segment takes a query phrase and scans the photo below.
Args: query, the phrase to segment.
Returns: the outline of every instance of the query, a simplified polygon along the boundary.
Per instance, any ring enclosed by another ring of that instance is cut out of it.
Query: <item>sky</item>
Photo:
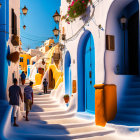
[[[58,24],[55,23],[53,17],[52,17],[56,11],[56,10],[59,12],[61,0],[21,0],[21,12],[22,12],[22,8],[25,6],[28,8],[28,12],[26,16],[25,16],[22,14],[21,13],[20,22],[20,35],[22,43],[22,47],[24,51],[25,50],[28,48],[32,48],[33,49],[37,47],[37,46],[41,46],[43,43],[42,41],[48,40],[49,37],[54,37],[56,43],[59,40],[55,38],[52,31],[55,27],[55,25],[58,29]],[[24,31],[23,26],[24,25],[26,25],[26,29]]]

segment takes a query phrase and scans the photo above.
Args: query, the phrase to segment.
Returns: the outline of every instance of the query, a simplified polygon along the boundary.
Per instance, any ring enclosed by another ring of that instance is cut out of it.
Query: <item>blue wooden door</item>
[[[72,93],[72,84],[71,71],[71,66],[70,64],[69,71],[69,94],[71,97]]]
[[[27,65],[30,65],[30,61],[31,60],[27,59]]]
[[[93,113],[94,115],[95,111],[95,90],[93,86],[95,85],[95,56],[94,43],[92,35],[91,34],[88,40],[86,45],[85,58],[85,110],[90,113]]]
[[[30,74],[30,66],[28,66],[27,73],[27,78],[29,78]]]

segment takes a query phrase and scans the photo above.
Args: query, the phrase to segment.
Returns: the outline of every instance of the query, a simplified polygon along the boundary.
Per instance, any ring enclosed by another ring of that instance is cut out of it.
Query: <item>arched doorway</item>
[[[78,47],[77,58],[77,62],[78,72],[77,70],[78,76],[78,111],[83,112],[81,111],[86,111],[90,113],[95,113],[95,90],[93,86],[94,86],[95,82],[95,53],[94,42],[93,37],[90,31],[86,30],[80,39]]]
[[[69,52],[67,50],[65,57],[65,94],[69,94],[71,97],[72,91],[72,85],[71,72],[71,57]]]
[[[106,35],[109,36],[113,36],[114,38],[114,51],[107,50],[106,55],[106,74],[111,77],[110,73],[111,69],[114,70],[115,74],[124,75],[138,75],[139,73],[139,60],[138,56],[139,48],[139,32],[138,34],[139,28],[139,5],[138,0],[124,0],[126,1],[118,0],[114,0],[114,1],[110,7],[107,18],[106,27]],[[126,21],[125,25],[124,27],[121,23],[121,17],[125,17]]]
[[[140,100],[137,95],[140,95],[139,85],[136,85],[135,84],[135,83],[140,81],[139,76],[139,67],[140,63],[139,58],[139,53],[140,49],[139,42],[139,5],[138,0],[114,0],[111,6],[110,7],[108,14],[106,26],[106,35],[113,35],[115,39],[114,46],[115,44],[115,48],[113,51],[109,50],[106,51],[105,57],[106,75],[106,79],[105,83],[108,84],[112,83],[117,85],[117,114],[115,120],[112,122],[115,123],[129,125],[138,125],[140,120],[136,119],[140,117],[135,110],[139,110],[140,108],[139,106],[133,104],[138,102],[139,104]],[[119,21],[123,18],[121,17],[125,17],[125,26],[121,26],[124,25]],[[116,69],[117,64],[119,66],[116,71]],[[135,85],[136,86],[130,86],[134,84]]]
[[[53,77],[53,73],[51,69],[49,71],[49,88],[54,89],[55,85],[55,81]]]

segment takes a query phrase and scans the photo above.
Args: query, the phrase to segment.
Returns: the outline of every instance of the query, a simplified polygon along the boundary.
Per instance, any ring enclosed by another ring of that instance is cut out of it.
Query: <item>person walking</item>
[[[9,97],[10,99],[9,104],[13,106],[13,110],[14,122],[13,126],[19,127],[17,126],[19,126],[16,122],[17,114],[18,116],[19,106],[19,97],[20,97],[22,102],[23,102],[23,98],[20,87],[17,85],[17,80],[18,79],[14,78],[13,83],[15,84],[9,87]]]
[[[23,86],[25,83],[26,76],[23,70],[22,73],[20,76],[21,76],[21,81]]]
[[[47,82],[45,77],[43,84],[44,88],[44,95],[46,93],[47,95],[47,88],[48,82]]]
[[[24,99],[26,111],[26,121],[29,121],[28,116],[29,113],[32,107],[33,103],[33,92],[32,88],[33,86],[33,82],[31,81],[29,85],[25,87],[24,92]]]

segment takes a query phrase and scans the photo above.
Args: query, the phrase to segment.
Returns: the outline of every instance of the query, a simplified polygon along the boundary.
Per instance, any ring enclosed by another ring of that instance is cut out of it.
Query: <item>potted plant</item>
[[[65,103],[68,103],[69,101],[69,95],[67,93],[65,96],[64,94],[64,99]]]
[[[19,58],[19,54],[20,56],[19,52],[15,51],[17,52],[14,52],[10,54],[7,55],[7,59],[12,62],[14,63],[18,62]]]
[[[65,19],[65,20],[69,25],[71,21],[72,23],[75,19],[76,18],[83,15],[86,11],[89,3],[92,5],[92,1],[90,0],[73,0],[71,4],[68,6],[68,10],[66,15],[62,17],[64,18],[61,19]]]

